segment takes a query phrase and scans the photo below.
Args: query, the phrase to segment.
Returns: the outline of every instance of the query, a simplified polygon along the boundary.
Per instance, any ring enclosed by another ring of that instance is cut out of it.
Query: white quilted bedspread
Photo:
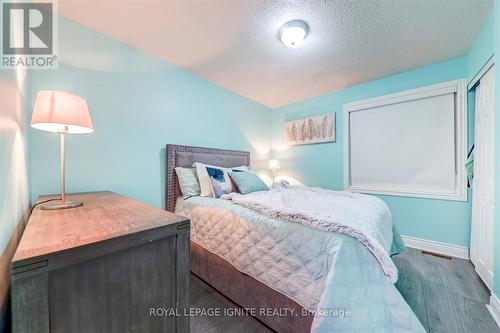
[[[344,191],[333,191],[320,188],[315,188],[304,186],[292,186],[285,188],[276,188],[266,191],[259,191],[244,195],[237,193],[231,193],[223,197],[239,205],[243,206],[272,218],[277,218],[296,223],[300,223],[316,229],[347,235],[356,239],[360,242],[377,258],[386,274],[393,283],[397,283],[397,270],[389,254],[393,239],[393,222],[389,208],[382,200],[374,196]]]
[[[328,309],[348,309],[352,315],[343,318],[316,315],[313,324],[312,331],[317,333],[330,332],[425,332],[420,323],[395,287],[389,280],[372,254],[358,241],[351,237],[329,231],[323,231],[301,224],[270,217],[225,200],[203,197],[193,197],[185,200],[179,197],[175,212],[191,219],[191,240],[227,261],[240,271],[252,277],[293,300],[306,309],[313,311]]]
[[[186,200],[178,200],[176,212],[191,219],[191,240],[213,253],[225,259],[240,271],[253,277],[295,301],[306,309],[312,309],[316,308],[324,286],[326,272],[328,271],[339,243],[338,239],[330,236],[327,232],[320,232],[305,226],[271,219],[225,200],[202,197],[196,197]]]

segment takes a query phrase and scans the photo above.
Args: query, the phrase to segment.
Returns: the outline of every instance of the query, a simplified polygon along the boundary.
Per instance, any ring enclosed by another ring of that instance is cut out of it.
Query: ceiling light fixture
[[[309,27],[308,27],[307,23],[301,20],[295,20],[288,22],[282,26],[279,32],[279,38],[282,42],[282,43],[288,47],[295,47],[301,44],[307,35],[309,31]]]

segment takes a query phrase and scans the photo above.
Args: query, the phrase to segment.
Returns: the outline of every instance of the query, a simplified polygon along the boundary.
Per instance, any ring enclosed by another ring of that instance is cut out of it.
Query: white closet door
[[[472,214],[471,243],[471,250],[470,257],[478,273],[490,290],[492,289],[493,275],[493,247],[494,201],[494,99],[495,94],[494,81],[494,67],[491,67],[481,79],[476,91],[475,140],[473,193]]]

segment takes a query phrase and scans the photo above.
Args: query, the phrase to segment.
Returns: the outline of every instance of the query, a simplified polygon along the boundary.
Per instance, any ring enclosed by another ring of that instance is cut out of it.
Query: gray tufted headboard
[[[168,211],[174,212],[176,201],[181,194],[177,177],[175,173],[175,167],[192,167],[193,163],[198,162],[224,167],[233,167],[245,165],[250,167],[250,153],[245,151],[238,151],[199,147],[167,144],[166,147],[166,179],[165,206]]]

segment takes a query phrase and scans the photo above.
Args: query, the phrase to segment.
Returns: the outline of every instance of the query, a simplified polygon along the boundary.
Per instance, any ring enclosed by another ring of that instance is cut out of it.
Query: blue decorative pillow
[[[231,168],[227,168],[218,166],[209,165],[197,162],[192,165],[196,168],[196,171],[200,186],[200,195],[207,197],[214,197],[213,187],[211,179],[213,179],[208,175],[207,168],[211,168],[223,170],[225,174],[225,179],[230,179],[227,172],[237,170],[248,170],[248,166],[240,166]],[[235,192],[236,188],[231,184],[231,192]]]
[[[230,193],[235,191],[231,181],[226,170],[213,167],[207,166],[206,169],[209,176],[212,184],[213,192],[215,198],[220,198],[222,195]]]
[[[235,171],[229,173],[230,178],[232,179],[236,186],[238,190],[241,194],[246,194],[258,191],[265,191],[269,190],[268,186],[263,182],[261,178],[252,172],[243,171],[233,172]]]

